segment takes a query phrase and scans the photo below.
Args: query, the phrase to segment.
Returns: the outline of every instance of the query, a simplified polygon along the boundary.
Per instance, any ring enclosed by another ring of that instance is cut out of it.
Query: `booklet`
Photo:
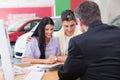
[[[38,70],[42,71],[43,70],[44,71],[49,70],[53,70],[58,69],[60,65],[63,65],[61,64],[48,64],[50,65],[46,64],[35,64],[35,65],[28,67],[27,67],[23,69],[34,70]]]
[[[36,71],[32,70],[25,78],[25,80],[41,80],[45,72],[43,71]]]

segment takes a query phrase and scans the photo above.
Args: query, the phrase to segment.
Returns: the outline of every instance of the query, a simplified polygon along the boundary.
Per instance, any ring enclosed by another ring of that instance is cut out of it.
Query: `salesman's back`
[[[74,38],[73,37],[73,41],[76,41],[75,44],[78,44],[79,47],[82,52],[83,52],[85,63],[80,65],[84,65],[86,67],[83,72],[85,71],[85,74],[82,74],[81,79],[84,78],[86,78],[82,80],[120,80],[120,29],[114,26],[107,26],[106,24],[102,24],[102,23],[98,21],[91,25],[86,33],[81,35],[82,36],[78,36]]]
[[[76,80],[79,76],[80,78],[80,80],[120,80],[120,30],[119,28],[114,26],[110,26],[106,24],[102,23],[101,18],[100,12],[99,8],[97,4],[91,1],[85,1],[79,5],[76,9],[75,12],[76,16],[81,28],[84,33],[71,39],[69,43],[68,56],[63,66],[59,69],[58,73],[60,80]]]

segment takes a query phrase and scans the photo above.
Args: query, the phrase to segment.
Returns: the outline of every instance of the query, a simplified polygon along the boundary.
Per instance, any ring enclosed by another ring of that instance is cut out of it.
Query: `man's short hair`
[[[74,12],[68,9],[69,10],[64,10],[61,14],[61,18],[62,22],[65,21],[69,21],[74,20],[76,23],[76,19],[74,13]]]
[[[77,17],[82,21],[84,25],[88,26],[95,21],[100,20],[101,20],[101,16],[99,7],[98,6],[95,2],[89,1],[85,1],[83,2],[75,9],[75,13],[76,17]]]

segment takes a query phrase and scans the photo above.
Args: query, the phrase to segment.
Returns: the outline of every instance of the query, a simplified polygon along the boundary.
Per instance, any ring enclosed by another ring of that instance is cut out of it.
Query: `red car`
[[[22,35],[25,33],[30,31],[35,25],[39,23],[41,19],[28,19],[30,20],[26,19],[28,20],[22,20],[8,27],[8,33],[11,45],[14,44],[15,44],[16,40]]]

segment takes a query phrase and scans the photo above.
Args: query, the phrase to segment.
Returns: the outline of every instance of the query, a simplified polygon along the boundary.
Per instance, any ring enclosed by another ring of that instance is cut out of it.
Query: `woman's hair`
[[[40,58],[45,59],[45,52],[46,46],[45,33],[45,26],[49,24],[54,26],[54,24],[53,20],[49,17],[45,17],[43,18],[42,18],[38,26],[32,35],[32,37],[35,36],[33,37],[38,37],[38,43],[39,49],[41,53],[41,54]]]

